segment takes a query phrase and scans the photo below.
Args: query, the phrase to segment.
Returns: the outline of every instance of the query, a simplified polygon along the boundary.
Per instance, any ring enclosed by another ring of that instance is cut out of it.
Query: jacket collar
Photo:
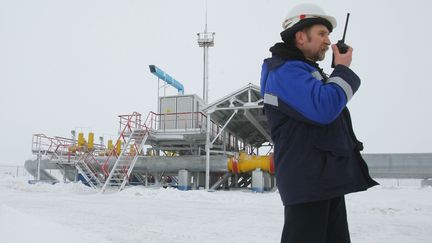
[[[281,58],[285,60],[296,60],[304,62],[316,68],[321,74],[324,78],[325,81],[328,77],[319,66],[318,63],[306,59],[302,51],[299,49],[293,44],[288,44],[284,42],[280,42],[278,43],[277,43],[269,49],[272,54],[272,56],[276,56]]]

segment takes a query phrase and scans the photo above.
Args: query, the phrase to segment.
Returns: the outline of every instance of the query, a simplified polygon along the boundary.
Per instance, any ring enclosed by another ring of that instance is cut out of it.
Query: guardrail
[[[3,175],[9,175],[18,177],[19,176],[27,176],[28,174],[29,173],[25,170],[24,166],[14,165],[8,165],[0,164],[0,177]]]
[[[191,112],[171,113],[167,113],[157,114],[153,112],[150,112],[148,117],[146,120],[146,126],[151,129],[164,131],[172,129],[185,130],[185,131],[194,129],[199,129],[205,132],[206,130],[206,115],[201,112]]]
[[[166,113],[158,114],[150,111],[145,123],[145,124],[148,129],[150,129],[163,132],[176,130],[177,131],[183,131],[185,132],[194,130],[194,131],[198,130],[204,133],[206,132],[207,121],[207,117],[204,113],[200,112],[190,112],[170,113]],[[220,131],[222,127],[211,121],[211,137],[215,137]],[[216,141],[222,142],[221,137]]]
[[[369,167],[369,171],[372,177],[377,178],[402,178],[425,179],[432,178],[432,153],[402,153],[400,154],[364,154],[362,155]]]

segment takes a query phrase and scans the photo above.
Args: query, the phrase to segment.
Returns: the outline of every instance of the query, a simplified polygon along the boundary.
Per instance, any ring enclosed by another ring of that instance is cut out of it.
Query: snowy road
[[[261,194],[242,191],[223,191],[211,193],[203,191],[192,191],[184,192],[173,189],[164,189],[137,187],[129,188],[120,193],[104,195],[97,194],[91,189],[80,184],[34,185],[27,184],[26,179],[0,175],[0,242],[10,243],[15,242],[76,242],[84,240],[95,243],[110,242],[123,243],[198,242],[279,242],[283,219],[283,209],[277,192]],[[432,187],[420,188],[420,181],[406,181],[397,186],[396,180],[385,180],[382,185],[368,191],[347,196],[347,204],[352,242],[382,243],[432,242]]]

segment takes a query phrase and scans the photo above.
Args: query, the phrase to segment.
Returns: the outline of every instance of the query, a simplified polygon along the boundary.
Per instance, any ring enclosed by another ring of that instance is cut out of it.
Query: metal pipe
[[[206,44],[203,49],[204,49],[204,60],[203,83],[203,99],[207,105],[208,103],[208,47]]]
[[[211,119],[210,120],[211,113],[208,113],[207,116],[207,123],[206,142],[206,178],[205,189],[207,190],[209,189],[210,179],[210,150],[211,142],[210,144]]]
[[[149,65],[150,71],[153,74],[164,81],[168,84],[177,89],[178,93],[182,95],[184,94],[184,86],[178,81],[173,78],[165,72],[154,65]]]
[[[40,143],[41,138],[39,138],[39,145],[37,157],[37,173],[36,180],[38,180],[39,182],[40,178],[41,164],[41,141]]]
[[[244,106],[228,107],[220,107],[213,109],[216,110],[227,110],[244,109],[261,109],[265,106],[261,105],[252,105],[250,106]]]

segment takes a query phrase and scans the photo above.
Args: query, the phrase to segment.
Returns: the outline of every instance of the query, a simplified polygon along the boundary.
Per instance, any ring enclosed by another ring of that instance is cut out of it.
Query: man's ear
[[[295,33],[295,38],[296,42],[298,45],[302,45],[304,44],[306,39],[305,37],[305,33],[303,31],[299,31]]]

